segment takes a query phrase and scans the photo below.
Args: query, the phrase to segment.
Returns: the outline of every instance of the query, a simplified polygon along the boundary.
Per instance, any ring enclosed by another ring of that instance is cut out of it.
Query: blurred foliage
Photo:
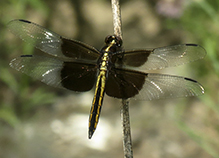
[[[15,126],[19,121],[19,119],[23,118],[32,111],[38,106],[53,103],[54,95],[51,91],[51,93],[46,92],[42,87],[35,88],[37,87],[31,86],[33,82],[30,78],[24,75],[16,76],[14,71],[9,67],[9,62],[12,58],[13,54],[17,51],[26,54],[30,54],[34,50],[31,46],[24,43],[22,41],[18,42],[20,44],[14,44],[12,41],[17,40],[17,39],[8,34],[9,31],[7,30],[6,25],[11,20],[11,17],[23,17],[25,20],[25,16],[28,9],[32,9],[39,13],[45,15],[43,16],[48,16],[48,8],[44,2],[45,1],[33,0],[32,1],[26,0],[10,0],[8,1],[1,1],[0,10],[0,15],[1,19],[0,24],[0,32],[1,36],[0,41],[1,52],[0,67],[0,71],[1,73],[0,78],[1,88],[0,93],[1,91],[0,102],[0,116],[1,120],[11,126]],[[13,40],[9,39],[14,38]]]
[[[182,16],[175,19],[168,17],[163,17],[159,19],[162,23],[164,31],[169,30],[183,30],[183,36],[180,42],[188,43],[196,41],[196,43],[204,47],[207,51],[207,55],[204,61],[193,64],[195,65],[191,69],[197,70],[194,74],[198,77],[198,81],[203,84],[207,92],[200,98],[204,104],[208,107],[208,110],[202,118],[207,125],[208,129],[202,131],[192,128],[181,116],[188,113],[188,106],[176,106],[176,110],[175,117],[177,126],[188,135],[213,157],[219,157],[219,89],[219,35],[219,0],[194,0],[189,2],[184,8]],[[34,49],[19,39],[18,39],[7,30],[6,25],[10,20],[18,18],[27,19],[37,19],[46,25],[52,27],[50,18],[57,18],[53,10],[56,1],[50,0],[46,1],[40,0],[1,0],[0,3],[0,54],[1,52],[0,64],[0,127],[9,126],[13,128],[17,126],[21,121],[35,116],[34,113],[43,106],[50,106],[58,96],[58,91],[53,92],[50,90],[44,88],[41,83],[37,82],[26,76],[11,69],[8,64],[11,59],[21,54],[31,54]],[[80,12],[77,16],[80,34],[77,34],[78,38],[76,39],[85,39],[89,36],[91,44],[97,37],[97,43],[100,42],[99,37],[100,39],[106,35],[96,36],[95,31],[102,31],[92,26],[91,22],[86,19],[84,14]],[[130,22],[131,26],[122,26],[125,28],[132,28],[136,31],[132,24],[136,22]],[[81,5],[79,0],[72,0],[71,3]],[[73,8],[79,12],[81,8],[79,5]],[[156,2],[152,0],[150,2],[151,6],[155,6]],[[212,136],[208,135],[207,130],[215,134]],[[139,34],[140,40],[144,39],[143,34]],[[90,28],[91,32],[87,35],[87,28]],[[127,1],[122,1],[122,5],[126,5]],[[64,19],[70,17],[60,17]],[[153,41],[157,41],[156,37]],[[130,32],[131,29],[125,32]]]
[[[193,1],[189,7],[185,9],[184,14],[179,20],[179,22],[174,22],[166,23],[173,27],[182,26],[187,32],[187,36],[193,36],[192,38],[198,40],[196,41],[206,49],[207,53],[204,64],[200,65],[198,69],[200,69],[199,74],[201,78],[198,80],[204,85],[206,92],[200,99],[204,102],[206,106],[209,106],[209,115],[204,117],[216,117],[216,119],[213,119],[212,124],[207,126],[211,126],[215,131],[218,136],[219,136],[219,121],[218,123],[219,117],[219,90],[218,92],[219,84],[219,53],[219,48],[218,44],[219,40],[219,1],[212,0],[206,1],[208,0],[204,0],[200,1]],[[204,149],[210,154],[214,157],[219,157],[219,137],[212,137],[206,133],[195,130],[190,127],[183,121],[179,117],[179,115],[176,115],[178,127],[185,132]],[[186,107],[182,112],[186,113]],[[175,107],[179,110],[180,107]],[[212,112],[214,113],[212,116]]]

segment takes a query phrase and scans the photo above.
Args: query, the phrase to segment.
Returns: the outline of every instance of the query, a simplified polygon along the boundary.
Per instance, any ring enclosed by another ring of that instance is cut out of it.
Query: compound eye
[[[116,45],[120,47],[121,47],[123,43],[122,39],[118,36],[116,36]]]
[[[115,44],[120,47],[122,46],[122,39],[118,36],[114,35],[110,35],[105,38],[105,43],[108,44],[112,43],[112,41],[115,41]]]
[[[105,39],[105,43],[108,44],[112,42],[115,38],[114,36],[110,35],[108,35]]]

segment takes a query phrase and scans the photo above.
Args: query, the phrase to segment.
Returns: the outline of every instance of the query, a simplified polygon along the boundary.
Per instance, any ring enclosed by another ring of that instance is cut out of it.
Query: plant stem
[[[133,158],[132,142],[131,137],[130,123],[129,114],[129,101],[123,98],[120,110],[121,116],[122,125],[123,131],[123,145],[124,157],[127,158]],[[121,21],[121,13],[120,11],[119,0],[111,0],[112,6],[113,18],[114,30],[114,34],[118,36],[122,39]]]
[[[112,7],[113,17],[114,30],[114,34],[120,37],[121,39],[122,37],[121,22],[121,15],[119,3],[119,0],[111,0]]]

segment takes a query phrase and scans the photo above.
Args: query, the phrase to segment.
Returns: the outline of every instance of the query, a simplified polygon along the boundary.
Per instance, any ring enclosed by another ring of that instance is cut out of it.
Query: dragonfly
[[[28,75],[37,80],[39,80],[48,85],[78,92],[83,92],[88,91],[94,88],[95,90],[89,117],[89,124],[88,137],[90,140],[97,127],[105,93],[111,97],[122,99],[149,100],[180,97],[197,96],[201,95],[205,92],[203,86],[195,80],[185,77],[154,73],[148,73],[149,70],[154,70],[181,65],[203,58],[206,54],[205,49],[199,45],[195,44],[181,44],[172,46],[168,46],[151,49],[143,49],[125,50],[122,46],[123,42],[121,38],[115,35],[110,35],[105,38],[105,45],[99,50],[89,45],[79,41],[63,37],[58,34],[30,21],[19,19],[10,21],[7,25],[10,31],[20,38],[34,47],[44,52],[44,55],[22,55],[14,59],[10,63],[11,67]]]

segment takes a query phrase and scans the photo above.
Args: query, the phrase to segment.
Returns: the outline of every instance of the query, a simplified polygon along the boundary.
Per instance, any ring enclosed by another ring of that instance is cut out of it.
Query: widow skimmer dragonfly
[[[183,44],[152,49],[128,50],[122,50],[122,39],[115,35],[107,36],[105,40],[105,46],[100,50],[81,42],[65,38],[34,23],[24,20],[12,20],[8,25],[10,31],[25,41],[47,54],[47,56],[27,55],[23,55],[14,59],[10,63],[11,67],[47,84],[48,85],[68,89],[73,91],[82,92],[88,91],[95,87],[95,92],[90,113],[89,124],[89,139],[91,138],[97,126],[105,92],[109,96],[116,98],[123,99],[131,98],[141,100],[151,100],[155,99],[168,98],[192,96],[197,96],[204,93],[204,89],[201,84],[194,80],[189,78],[182,77],[163,74],[147,73],[146,71],[181,65],[204,57],[206,53],[205,49],[198,45],[194,44]]]

